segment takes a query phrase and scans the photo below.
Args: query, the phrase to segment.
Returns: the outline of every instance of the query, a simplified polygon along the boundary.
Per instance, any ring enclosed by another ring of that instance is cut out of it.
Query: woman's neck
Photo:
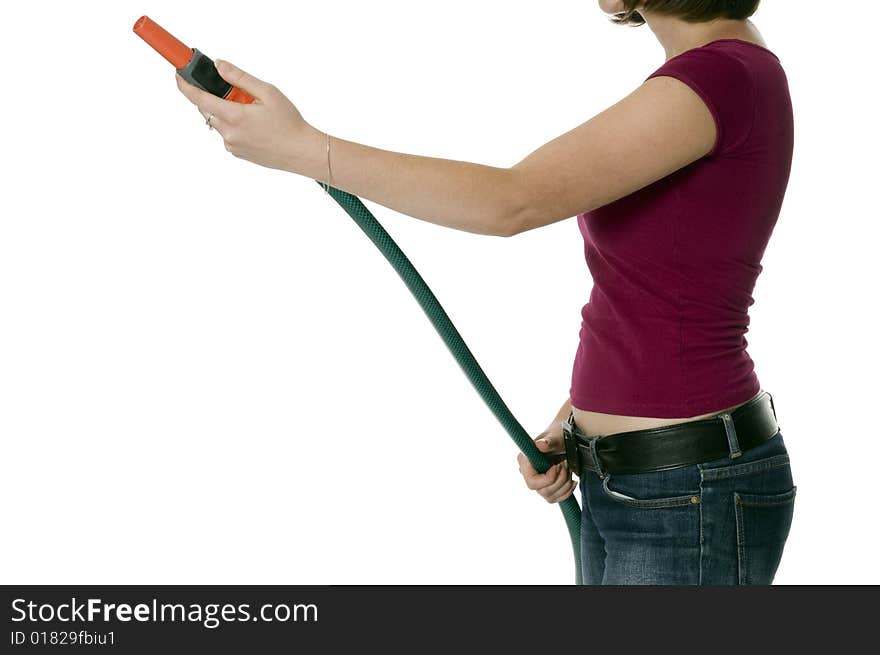
[[[640,9],[640,12],[664,49],[667,60],[686,51],[718,39],[735,38],[755,42],[766,47],[761,34],[749,19],[741,20],[721,19],[700,23],[689,23],[678,18],[654,13]]]

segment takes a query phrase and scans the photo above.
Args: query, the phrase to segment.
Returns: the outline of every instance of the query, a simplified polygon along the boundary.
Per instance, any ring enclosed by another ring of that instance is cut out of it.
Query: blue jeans
[[[580,472],[579,487],[582,499],[581,547],[584,585],[770,585],[780,561],[792,520],[796,490],[781,430],[771,438],[735,458],[727,457],[663,471],[606,475],[603,481],[595,471],[584,469]]]

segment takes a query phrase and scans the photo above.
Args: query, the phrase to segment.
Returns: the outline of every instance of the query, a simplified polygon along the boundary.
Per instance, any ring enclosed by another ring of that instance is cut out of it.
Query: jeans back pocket
[[[746,493],[734,491],[739,585],[770,585],[775,576],[791,526],[797,487],[793,485],[789,490],[778,493]]]

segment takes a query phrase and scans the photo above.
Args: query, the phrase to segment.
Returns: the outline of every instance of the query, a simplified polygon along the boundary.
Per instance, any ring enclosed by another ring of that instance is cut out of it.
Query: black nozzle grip
[[[181,77],[192,84],[218,97],[225,98],[233,87],[220,76],[212,60],[197,49],[193,47],[193,55],[185,67],[176,70]]]

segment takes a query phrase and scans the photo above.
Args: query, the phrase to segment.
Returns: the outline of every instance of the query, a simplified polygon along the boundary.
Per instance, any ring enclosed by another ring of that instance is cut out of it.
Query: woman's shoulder
[[[780,82],[784,75],[780,62],[772,51],[755,42],[732,38],[715,40],[684,51],[668,59],[645,79],[663,76],[676,78],[692,88],[706,104],[716,122],[717,136],[715,145],[707,156],[732,152],[738,148],[749,138],[756,113],[766,98],[776,98],[772,89],[785,87]]]
[[[767,68],[781,70],[781,62],[778,56],[770,49],[756,42],[735,38],[715,39],[702,45],[684,51],[668,59],[649,75],[650,78],[670,70],[703,70],[710,75],[735,75],[754,74],[758,69]]]

